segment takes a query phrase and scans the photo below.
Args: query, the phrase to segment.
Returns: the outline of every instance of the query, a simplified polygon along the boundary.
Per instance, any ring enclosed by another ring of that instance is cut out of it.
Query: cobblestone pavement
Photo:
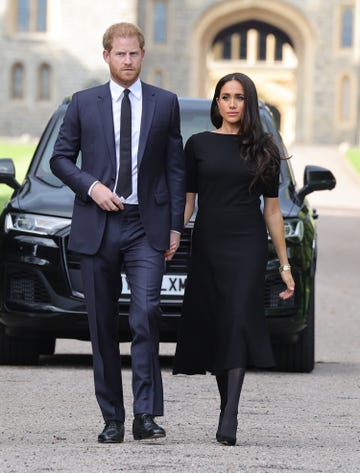
[[[131,434],[131,377],[129,356],[124,356],[124,383],[127,418],[124,444],[100,445],[95,440],[103,427],[93,392],[90,349],[87,342],[59,340],[55,357],[43,358],[37,367],[0,367],[0,473],[103,473],[114,472],[159,473],[185,472],[198,473],[222,472],[269,473],[360,473],[360,349],[359,249],[360,233],[360,202],[357,178],[346,165],[339,164],[337,150],[331,147],[292,147],[293,165],[300,183],[303,163],[323,165],[332,169],[338,180],[337,198],[330,198],[331,192],[321,192],[311,197],[319,210],[319,253],[317,279],[316,365],[312,374],[293,374],[273,372],[251,371],[246,375],[239,415],[238,441],[236,447],[223,447],[214,441],[218,412],[217,392],[213,376],[172,376],[171,367],[174,344],[161,345],[165,398],[165,417],[157,420],[167,429],[167,437],[158,441],[134,441]],[[129,348],[126,343],[122,348],[123,353],[128,353]]]

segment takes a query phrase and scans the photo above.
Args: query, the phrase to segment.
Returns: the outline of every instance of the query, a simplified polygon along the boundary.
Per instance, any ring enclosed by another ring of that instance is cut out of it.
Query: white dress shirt
[[[130,204],[138,204],[137,187],[137,182],[138,166],[137,159],[139,143],[140,129],[142,110],[142,88],[140,78],[128,88],[130,91],[129,97],[131,104],[131,126],[132,134],[131,138],[132,154],[132,194],[125,200],[121,195],[117,196],[125,203]],[[124,88],[112,80],[110,80],[110,90],[112,98],[115,141],[116,158],[117,170],[119,167],[121,156],[119,156],[120,142],[120,122],[121,104],[124,94]],[[116,178],[114,192],[115,192],[117,181],[117,175]]]
[[[137,159],[139,142],[142,108],[142,89],[140,79],[136,79],[138,80],[128,88],[130,91],[129,97],[131,104],[131,128],[132,134],[131,138],[132,152],[132,194],[125,199],[120,195],[119,197],[122,202],[129,204],[138,204],[137,186],[138,166]],[[118,172],[121,158],[119,154],[120,146],[120,126],[121,104],[124,94],[124,88],[111,79],[110,80],[110,91],[112,99],[113,120],[115,140],[116,160],[116,178],[113,191],[117,196],[116,191]],[[95,181],[90,187],[88,193],[89,197],[95,184],[100,181]]]

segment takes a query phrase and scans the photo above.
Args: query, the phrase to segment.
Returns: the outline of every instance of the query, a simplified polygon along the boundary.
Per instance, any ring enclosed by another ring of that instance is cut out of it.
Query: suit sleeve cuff
[[[91,197],[91,193],[95,185],[96,184],[100,181],[97,180],[96,181],[92,183],[88,191],[88,196]]]

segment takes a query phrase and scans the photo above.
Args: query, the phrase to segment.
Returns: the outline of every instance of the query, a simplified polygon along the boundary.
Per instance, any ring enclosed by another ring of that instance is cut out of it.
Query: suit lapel
[[[142,114],[140,131],[138,153],[138,164],[139,168],[143,157],[144,152],[152,122],[155,108],[155,93],[153,88],[147,84],[142,82]]]
[[[116,165],[115,138],[114,133],[113,115],[112,106],[112,99],[110,91],[109,83],[104,85],[97,98],[100,116],[100,121],[101,119],[106,144],[108,149],[108,154],[111,159],[111,163],[115,173]]]

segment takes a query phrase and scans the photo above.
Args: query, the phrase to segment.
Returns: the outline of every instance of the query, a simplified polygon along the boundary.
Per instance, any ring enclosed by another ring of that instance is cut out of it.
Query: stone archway
[[[214,83],[224,74],[237,70],[248,74],[254,79],[261,97],[279,109],[282,116],[282,132],[286,141],[311,142],[312,138],[312,115],[313,111],[312,96],[312,84],[314,64],[314,33],[302,13],[293,7],[274,0],[253,0],[250,7],[246,2],[239,2],[235,0],[228,0],[210,8],[202,15],[193,32],[192,43],[194,47],[191,83],[191,95],[207,97],[212,94]],[[232,25],[245,22],[255,20],[272,25],[286,34],[291,40],[297,61],[296,67],[282,71],[263,63],[261,67],[255,63],[250,63],[242,60],[220,61],[214,61],[212,49],[214,38],[222,31]]]

